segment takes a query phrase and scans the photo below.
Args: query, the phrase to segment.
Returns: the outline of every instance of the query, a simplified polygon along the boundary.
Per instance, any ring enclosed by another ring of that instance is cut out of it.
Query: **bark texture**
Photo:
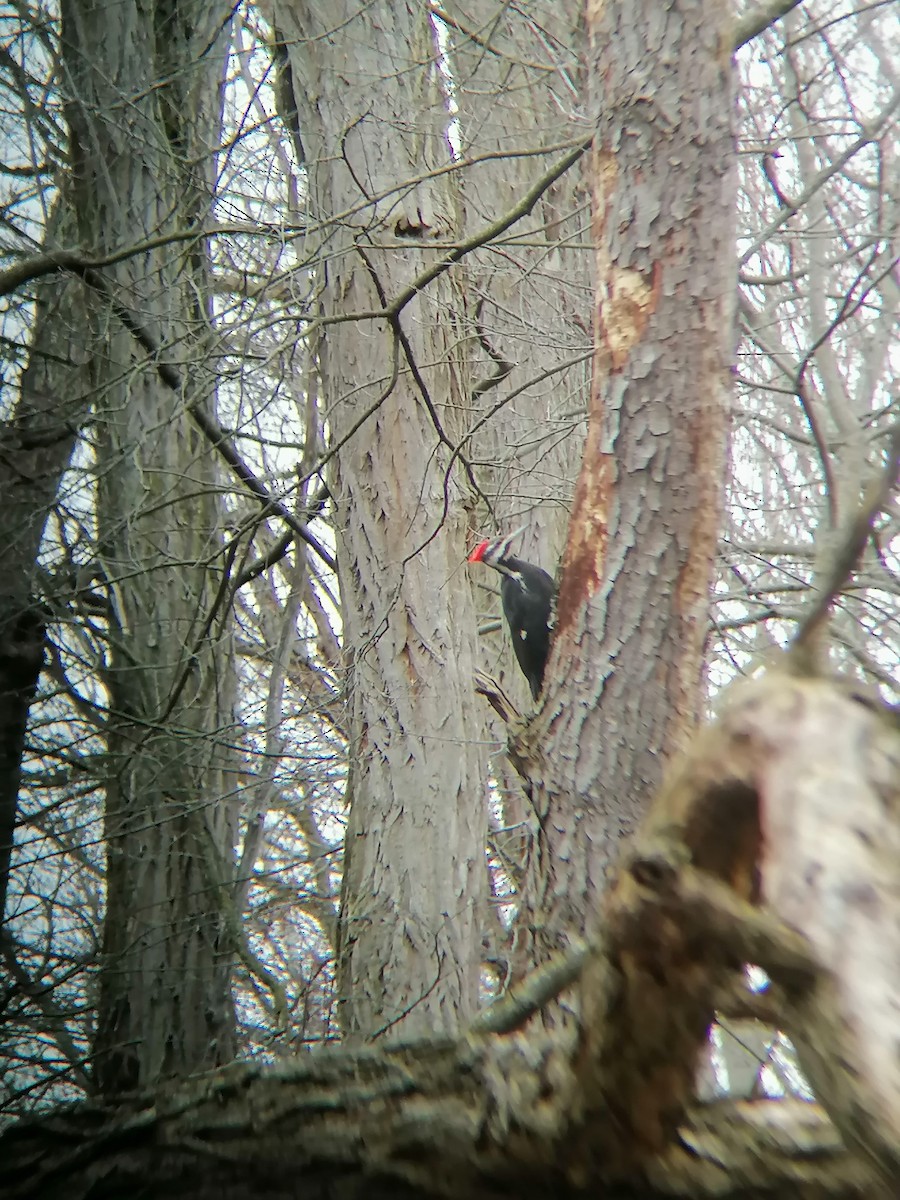
[[[53,278],[38,285],[34,319],[34,337],[15,412],[0,428],[0,602],[0,922],[5,914],[10,858],[15,832],[22,757],[30,707],[34,698],[45,653],[45,632],[49,598],[37,578],[37,558],[45,526],[90,402],[85,371],[86,341],[83,286],[78,280]],[[72,229],[67,207],[60,203],[55,210],[48,230],[47,250],[65,242]]]
[[[91,309],[93,382],[96,423],[98,545],[114,613],[107,675],[109,772],[106,781],[107,896],[94,1057],[96,1085],[105,1095],[154,1084],[162,1077],[211,1067],[231,1059],[233,1018],[229,984],[233,941],[227,909],[233,837],[226,745],[233,735],[233,671],[229,621],[216,609],[221,597],[222,552],[213,453],[190,420],[188,404],[202,408],[215,394],[201,358],[209,330],[204,309],[204,250],[162,244],[109,270],[107,292],[142,325],[165,359],[184,363],[185,394],[169,389],[115,314],[98,298]],[[72,136],[73,200],[84,247],[98,254],[206,221],[209,203],[209,151],[216,130],[217,40],[227,9],[206,3],[148,6],[128,1],[113,8],[90,0],[68,0],[62,7],[67,113]]]
[[[445,176],[428,174],[449,164],[448,116],[437,70],[434,34],[427,10],[392,1],[363,6],[279,3],[274,14],[288,53],[309,178],[311,213],[321,231],[309,246],[322,271],[323,340],[320,387],[335,454],[331,486],[335,498],[343,620],[352,734],[350,802],[341,921],[340,986],[344,1029],[349,1036],[411,1035],[463,1027],[476,1010],[481,949],[480,904],[484,894],[483,848],[486,825],[480,709],[473,694],[475,615],[464,559],[469,493],[447,469],[469,405],[469,385],[459,343],[460,295],[447,274],[418,291],[423,278],[447,253],[440,245],[456,237],[460,228]]]
[[[596,358],[588,437],[564,560],[557,635],[547,672],[550,683],[543,709],[517,749],[534,789],[543,831],[530,898],[536,961],[583,929],[623,838],[632,831],[661,777],[662,766],[698,719],[710,588],[721,512],[735,269],[733,239],[734,201],[731,119],[730,16],[719,4],[638,5],[612,2],[588,9],[596,135],[592,159],[594,232],[597,252]]]
[[[480,516],[506,532],[526,522],[529,527],[516,552],[554,572],[562,552],[578,464],[581,460],[588,391],[591,329],[593,253],[590,247],[590,208],[583,158],[550,185],[501,245],[492,243],[466,257],[463,276],[476,319],[469,344],[478,363],[476,429],[471,443],[493,510]],[[560,147],[586,141],[589,131],[582,105],[586,43],[581,3],[537,3],[522,11],[490,0],[445,6],[461,156],[474,161],[459,177],[466,232],[472,233],[521,206],[523,198],[560,155]]]
[[[900,1005],[900,751],[897,714],[882,714],[870,697],[830,692],[816,683],[797,683],[772,703],[759,706],[747,724],[769,761],[761,771],[762,833],[766,849],[761,868],[761,896],[786,924],[803,932],[822,971],[815,988],[795,994],[791,1026],[817,1094],[830,1093],[829,1101],[845,1140],[878,1161],[888,1178],[900,1179],[900,1059],[884,1049],[896,1044]]]
[[[466,1038],[437,1040],[390,1050],[324,1053],[274,1070],[240,1064],[132,1102],[127,1111],[93,1108],[14,1129],[0,1144],[0,1183],[10,1197],[72,1195],[92,1180],[91,1196],[111,1196],[150,1174],[148,1195],[239,1196],[243,1186],[259,1196],[308,1196],[635,1197],[854,1197],[887,1200],[896,1194],[898,1136],[884,1082],[894,1070],[891,1035],[877,1019],[865,1034],[850,1000],[860,957],[834,962],[830,946],[860,918],[860,845],[870,856],[880,834],[897,839],[900,786],[900,730],[894,717],[832,682],[775,673],[737,691],[719,723],[703,733],[674,771],[633,842],[605,902],[605,933],[587,947],[556,957],[477,1019]],[[719,987],[733,983],[747,960],[765,967],[790,1036],[802,1035],[801,1058],[845,1143],[816,1104],[774,1101],[689,1106],[695,1067]],[[798,913],[791,896],[776,892],[781,850],[760,833],[777,818],[800,765],[810,786],[797,789],[786,820],[804,835],[806,856],[826,858],[838,869],[822,883],[821,907]],[[878,881],[882,933],[898,925],[896,871],[882,865]],[[564,991],[573,996],[574,1021],[547,1031],[527,1022]],[[812,748],[839,770],[841,787],[817,786]],[[878,975],[895,993],[895,959],[881,958]],[[772,891],[772,908],[759,907],[759,881]],[[853,839],[846,839],[847,812],[857,811]],[[853,842],[847,853],[833,853],[835,839]],[[824,1055],[836,1035],[841,1053]]]
[[[526,213],[522,201],[570,145],[584,144],[588,131],[582,100],[585,37],[582,0],[543,2],[515,8],[493,0],[469,0],[443,6],[460,156],[468,164],[457,177],[465,233],[474,236],[488,224],[518,212],[520,216],[507,233],[466,256],[459,268],[471,321],[467,345],[474,369],[471,437],[467,444],[490,507],[480,504],[473,515],[474,532],[486,536],[526,526],[514,553],[555,575],[562,554],[578,466],[582,457],[590,373],[593,252],[590,246],[590,214],[584,156],[551,183]],[[504,869],[491,880],[501,891],[522,877],[533,841],[534,811],[506,754],[507,728],[495,718],[489,731],[497,748],[489,765],[500,804],[491,849]],[[475,565],[470,568],[480,615],[479,665],[497,679],[522,712],[534,710],[529,688],[515,661],[494,572]],[[531,944],[515,938],[496,921],[492,955],[501,981],[531,965],[517,959]]]

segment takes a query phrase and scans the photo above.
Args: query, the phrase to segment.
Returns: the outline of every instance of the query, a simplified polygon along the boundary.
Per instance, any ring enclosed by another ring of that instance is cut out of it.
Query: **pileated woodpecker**
[[[469,557],[469,562],[482,562],[502,574],[501,597],[504,614],[508,623],[515,655],[536,700],[540,694],[552,631],[555,623],[557,590],[553,579],[545,570],[509,554],[510,543],[521,533],[521,529],[508,536],[479,544]]]

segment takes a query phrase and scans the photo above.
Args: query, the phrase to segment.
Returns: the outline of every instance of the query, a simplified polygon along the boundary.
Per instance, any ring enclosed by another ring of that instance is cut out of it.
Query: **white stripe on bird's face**
[[[481,561],[485,562],[504,573],[511,576],[519,574],[502,565],[499,560],[508,557],[512,542],[528,529],[526,524],[511,533],[490,543]]]
[[[491,544],[483,556],[481,561],[508,576],[518,576],[518,572],[501,561],[507,557],[511,538],[507,538]]]

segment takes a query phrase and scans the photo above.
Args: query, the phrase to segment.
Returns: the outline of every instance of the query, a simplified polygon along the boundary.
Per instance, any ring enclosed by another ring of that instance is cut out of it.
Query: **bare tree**
[[[105,832],[107,847],[106,902],[94,1058],[96,1086],[107,1094],[149,1084],[171,1073],[221,1064],[233,1055],[230,974],[236,941],[229,906],[234,826],[228,746],[234,735],[234,675],[215,455],[194,416],[211,412],[214,403],[202,228],[208,217],[218,69],[213,47],[228,10],[203,4],[169,11],[119,9],[73,0],[62,7],[63,83],[72,142],[74,207],[83,244],[99,256],[144,240],[157,245],[107,268],[90,309],[98,559],[110,600],[108,663],[103,680],[108,696]],[[181,364],[180,386],[160,373],[160,364]]]
[[[475,623],[469,580],[459,568],[464,556],[472,482],[446,471],[469,409],[470,381],[460,338],[467,301],[443,261],[460,233],[448,180],[447,116],[429,13],[389,4],[369,13],[286,2],[275,7],[276,23],[289,57],[308,175],[314,251],[323,282],[317,318],[325,327],[318,354],[321,399],[332,440],[330,487],[335,500],[351,739],[350,824],[346,836],[339,967],[345,1031],[368,1036],[457,1029],[473,1015],[477,1004],[485,821],[484,770],[479,745],[481,726],[473,688]]]
[[[890,185],[882,168],[896,108],[889,63],[863,47],[887,12],[821,2],[782,22],[792,3],[743,8],[735,30],[716,5],[607,5],[590,10],[593,149],[564,135],[526,146],[528,117],[508,108],[520,90],[544,134],[578,51],[543,10],[432,9],[430,23],[387,3],[331,15],[287,4],[278,12],[284,140],[267,102],[266,30],[247,9],[225,89],[246,112],[227,142],[228,169],[247,191],[217,233],[216,291],[228,430],[211,431],[249,492],[228,502],[241,638],[240,782],[250,797],[234,905],[248,904],[250,945],[229,925],[242,965],[236,992],[254,1061],[136,1096],[126,1117],[103,1105],[21,1126],[4,1140],[4,1181],[26,1195],[84,1185],[119,1193],[137,1179],[159,1193],[206,1194],[347,1191],[352,1194],[891,1196],[898,1169],[896,1065],[885,1051],[896,1020],[896,714],[822,677],[814,645],[826,612],[856,670],[890,687],[895,563],[891,506],[900,436],[882,436],[891,418]],[[517,284],[490,260],[520,256],[527,281],[552,276],[553,196],[577,229],[567,172],[587,160],[599,253],[591,427],[573,515],[556,648],[537,716],[512,724],[511,754],[530,787],[535,838],[521,895],[521,862],[508,855],[498,939],[512,926],[522,961],[547,961],[472,1020],[473,941],[416,942],[420,913],[445,934],[459,911],[436,906],[480,886],[482,861],[458,863],[460,763],[436,753],[442,776],[419,769],[434,741],[434,673],[411,650],[437,647],[449,604],[460,659],[439,678],[457,698],[471,670],[475,615],[461,579],[444,589],[416,573],[419,557],[446,582],[464,558],[463,526],[510,515],[541,469],[522,413],[502,426],[511,446],[478,460],[523,385],[539,390],[572,349],[563,283],[545,318],[557,347],[514,352],[526,326]],[[764,1016],[792,1037],[820,1106],[777,1101],[693,1106],[695,1067],[720,1006]],[[268,1072],[266,1057],[336,1030],[328,1012],[345,737],[350,748],[350,821],[343,915],[345,1029],[354,1036],[466,1029],[466,1037],[300,1058]],[[736,334],[727,58],[729,41],[740,48],[738,247],[742,333],[735,443],[713,626],[707,616],[722,509],[726,374]],[[677,761],[705,704],[703,639],[712,642],[713,684],[760,663],[751,656],[802,620],[787,671],[765,671]],[[333,491],[345,618],[332,588],[330,539],[310,532],[325,476]],[[33,976],[12,975],[11,998],[45,1029],[74,1027],[36,988]],[[121,669],[122,615],[136,617],[118,544],[111,667]],[[144,347],[165,345],[134,321],[127,276],[114,287],[113,312]],[[47,874],[28,885],[54,918],[65,909]],[[285,182],[285,214],[274,214],[257,168]],[[115,550],[114,461],[99,512]],[[72,873],[88,874],[64,826],[57,845]],[[769,973],[766,995],[747,990],[747,961]],[[522,175],[487,166],[512,145]],[[341,635],[350,661],[348,709],[342,708]],[[445,843],[411,835],[430,814]],[[835,408],[859,380],[859,412]],[[175,532],[172,544],[193,563],[198,548]],[[651,805],[665,758],[677,762]],[[146,537],[150,510],[128,524]]]
[[[662,763],[679,748],[699,717],[710,586],[722,504],[727,423],[726,386],[733,339],[731,84],[728,65],[709,52],[707,41],[723,35],[711,13],[671,11],[657,33],[669,71],[660,75],[642,43],[648,14],[606,6],[590,35],[598,57],[591,63],[597,130],[593,149],[594,217],[599,262],[595,373],[590,429],[575,497],[547,699],[517,748],[540,814],[542,838],[521,920],[535,935],[538,961],[587,928],[623,838],[633,831],[661,777]],[[691,77],[702,104],[684,81]]]
[[[739,233],[741,342],[739,348],[732,480],[718,601],[715,658],[727,673],[785,639],[799,614],[801,596],[827,566],[833,542],[853,512],[870,471],[879,469],[879,448],[895,410],[893,395],[896,370],[889,348],[897,329],[896,236],[898,212],[895,174],[887,166],[896,129],[897,77],[884,52],[887,31],[885,7],[874,3],[853,11],[824,4],[775,26],[742,52]],[[832,660],[896,694],[891,661],[897,654],[872,652],[876,644],[895,646],[899,631],[890,611],[896,584],[892,563],[877,549],[890,544],[895,525],[889,512],[883,515],[874,541],[836,615]]]

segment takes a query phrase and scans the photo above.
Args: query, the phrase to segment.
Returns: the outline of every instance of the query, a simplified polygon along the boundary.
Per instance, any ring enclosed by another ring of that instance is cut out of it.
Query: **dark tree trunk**
[[[34,320],[34,336],[27,365],[23,373],[17,407],[11,419],[0,426],[0,920],[6,911],[10,857],[15,834],[22,759],[30,709],[45,656],[45,629],[48,599],[45,586],[36,580],[37,558],[46,523],[90,402],[84,365],[86,336],[84,286],[79,280],[55,277],[38,284]],[[65,243],[73,228],[64,200],[55,209],[46,235],[48,248]],[[65,581],[65,591],[71,595],[71,581]]]
[[[11,854],[15,833],[22,759],[30,707],[35,695],[45,653],[45,625],[43,613],[33,596],[20,595],[13,585],[0,598],[0,921],[5,912]]]

